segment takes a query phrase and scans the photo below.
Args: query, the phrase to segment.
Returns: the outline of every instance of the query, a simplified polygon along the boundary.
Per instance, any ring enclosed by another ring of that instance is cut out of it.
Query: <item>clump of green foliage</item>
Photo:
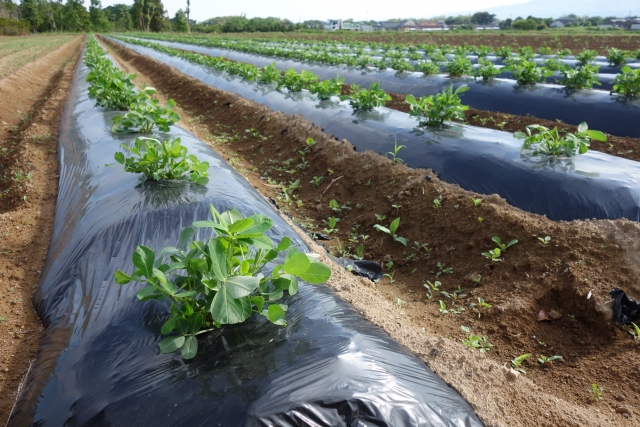
[[[299,75],[293,68],[289,68],[285,73],[279,80],[277,89],[283,87],[287,88],[291,92],[298,92],[306,88],[310,87],[318,82],[318,76],[314,75],[311,71],[304,70],[303,69]]]
[[[421,118],[419,126],[437,126],[441,125],[446,121],[453,119],[464,120],[464,111],[468,110],[468,106],[462,105],[459,95],[469,90],[469,86],[465,84],[460,86],[453,92],[453,85],[439,93],[418,99],[411,95],[407,95],[406,101],[410,106],[410,115]]]
[[[626,61],[630,56],[630,52],[626,50],[623,50],[615,48],[608,48],[606,56],[610,66],[619,66],[626,63]]]
[[[635,70],[628,66],[625,66],[621,68],[621,73],[616,76],[613,82],[613,92],[619,93],[626,96],[636,96],[640,94],[640,68]]]
[[[159,105],[159,101],[153,99],[146,103],[141,103],[133,105],[131,109],[123,116],[115,116],[113,119],[113,125],[111,131],[115,133],[149,133],[155,127],[164,132],[168,132],[171,125],[180,120],[179,115],[172,109],[177,105],[173,99],[168,100],[164,108]]]
[[[483,81],[488,81],[492,80],[497,76],[501,74],[501,69],[495,66],[494,62],[487,60],[479,59],[478,66],[473,69],[473,75],[475,79],[482,78]]]
[[[547,77],[551,76],[554,73],[551,70],[537,66],[536,62],[520,58],[515,58],[507,62],[509,63],[504,70],[511,71],[518,84],[523,85],[530,85],[545,81]]]
[[[263,316],[276,325],[286,325],[285,317],[288,305],[277,303],[287,291],[291,296],[297,293],[300,279],[312,284],[323,283],[330,278],[331,272],[328,267],[294,247],[290,247],[290,240],[285,236],[277,246],[265,233],[273,227],[273,221],[265,215],[256,214],[245,218],[239,211],[233,210],[220,213],[211,205],[211,220],[197,222],[182,231],[177,247],[165,247],[158,256],[152,249],[144,246],[137,246],[131,259],[136,270],[130,274],[116,270],[115,282],[123,286],[133,281],[145,283],[145,287],[138,292],[137,296],[140,301],[165,300],[170,303],[170,317],[163,325],[160,332],[169,336],[160,341],[159,346],[162,352],[168,353],[181,349],[183,359],[195,358],[198,348],[197,336],[216,329],[224,325],[244,322],[254,314]],[[214,236],[205,241],[193,240],[196,228],[212,228]],[[284,256],[282,264],[276,264],[267,272],[267,263],[275,260],[283,252]]]
[[[470,60],[464,56],[458,55],[448,62],[447,61],[446,68],[449,76],[453,77],[457,77],[471,74],[472,68],[472,64]]]
[[[593,130],[589,130],[587,124],[584,122],[579,125],[578,130],[575,134],[565,133],[561,135],[557,128],[550,129],[540,125],[534,124],[526,127],[526,133],[522,132],[515,132],[513,137],[524,140],[522,150],[533,148],[533,155],[562,156],[571,157],[578,153],[583,154],[587,152],[590,145],[590,139],[606,142],[606,135],[599,131]]]
[[[195,155],[188,155],[187,147],[180,144],[180,138],[176,138],[172,141],[165,141],[161,142],[153,138],[137,138],[132,148],[121,143],[122,148],[134,154],[127,158],[123,152],[116,152],[114,157],[117,162],[124,166],[124,170],[127,172],[144,174],[147,179],[152,180],[178,179],[187,176],[194,183],[204,185],[208,182],[208,162],[200,162]]]
[[[560,70],[563,78],[558,82],[569,89],[589,89],[593,87],[593,85],[602,85],[598,80],[598,74],[599,66],[589,65],[585,65],[585,66],[573,68],[567,66]]]
[[[583,51],[575,55],[575,58],[580,66],[584,66],[593,62],[598,55],[597,51],[586,49],[583,50]]]
[[[317,94],[318,98],[323,100],[325,99],[329,99],[333,96],[337,96],[341,94],[342,86],[344,83],[344,78],[340,77],[337,77],[330,80],[324,80],[320,82],[317,82],[310,87],[309,92]]]
[[[372,110],[376,107],[380,107],[385,105],[386,101],[390,101],[392,98],[383,90],[379,88],[379,82],[373,82],[369,89],[362,89],[359,85],[353,84],[351,85],[350,94],[341,96],[341,100],[348,100],[353,109],[357,111],[368,111]]]

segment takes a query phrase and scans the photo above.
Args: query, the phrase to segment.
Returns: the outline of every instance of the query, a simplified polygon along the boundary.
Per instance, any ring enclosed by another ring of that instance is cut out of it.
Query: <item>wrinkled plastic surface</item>
[[[640,302],[630,299],[623,290],[617,288],[613,288],[610,294],[614,300],[612,308],[613,312],[613,321],[623,324],[631,324],[632,322],[638,324],[640,321]]]
[[[344,78],[346,83],[369,87],[372,82],[379,82],[381,88],[388,92],[418,96],[426,96],[440,92],[452,84],[456,87],[467,83],[471,89],[463,95],[463,103],[477,109],[500,112],[524,116],[528,114],[535,117],[551,120],[559,119],[566,123],[577,125],[586,121],[590,127],[613,135],[640,138],[640,127],[637,122],[640,115],[640,97],[627,98],[601,90],[579,90],[571,91],[557,85],[543,84],[523,87],[516,84],[514,80],[496,79],[490,82],[475,81],[471,77],[451,78],[441,75],[425,76],[420,72],[399,73],[392,70],[380,71],[370,69],[366,70],[341,66],[330,66],[285,59],[280,59],[230,50],[219,49],[172,42],[148,40],[155,43],[176,48],[217,56],[221,56],[263,67],[276,61],[276,67],[282,71],[293,67],[298,73],[303,69],[311,71],[322,79],[334,78],[338,74]]]
[[[163,354],[159,351],[160,327],[168,316],[168,305],[158,302],[139,303],[134,295],[143,285],[117,286],[112,279],[115,269],[130,271],[134,245],[143,244],[157,250],[177,241],[181,229],[196,220],[207,218],[209,202],[222,211],[236,206],[243,214],[263,213],[276,223],[269,235],[276,241],[288,235],[299,248],[308,251],[301,240],[256,191],[208,146],[176,126],[170,132],[201,159],[210,162],[210,182],[205,188],[182,181],[147,183],[115,166],[106,166],[121,143],[132,144],[136,136],[115,137],[108,132],[114,112],[106,113],[86,97],[85,65],[79,66],[61,123],[59,197],[49,252],[34,300],[37,310],[47,328],[25,392],[9,426],[88,426],[299,426],[481,426],[469,405],[418,359],[361,316],[325,286],[310,286],[302,283],[298,294],[288,299],[287,327],[279,327],[255,316],[244,324],[228,326],[200,338],[198,356],[186,362],[179,353]]]
[[[348,103],[333,100],[320,102],[308,92],[284,93],[274,90],[275,85],[266,86],[247,82],[222,72],[217,72],[142,46],[127,44],[129,48],[175,67],[182,72],[208,84],[289,114],[299,114],[339,139],[348,139],[359,151],[372,150],[382,154],[393,150],[394,142],[405,146],[398,155],[410,166],[416,168],[430,168],[437,172],[442,180],[459,185],[465,189],[483,194],[499,194],[511,204],[526,211],[544,215],[555,220],[567,220],[592,218],[605,219],[627,218],[636,221],[640,220],[640,163],[594,151],[573,158],[550,162],[522,155],[520,148],[523,141],[514,139],[511,133],[451,123],[439,129],[422,132],[416,129],[417,120],[403,113],[381,107],[370,113],[354,113]]]

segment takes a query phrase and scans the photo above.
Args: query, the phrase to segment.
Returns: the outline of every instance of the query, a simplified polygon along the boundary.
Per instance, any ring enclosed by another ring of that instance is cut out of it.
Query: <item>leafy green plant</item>
[[[598,55],[597,51],[586,49],[583,50],[583,51],[575,55],[575,58],[580,66],[584,66],[594,61],[595,59]]]
[[[521,366],[523,362],[531,356],[531,353],[527,353],[522,355],[521,355],[513,359],[512,360],[511,362],[514,369],[526,375],[526,371]]]
[[[380,231],[390,235],[393,239],[393,240],[398,242],[407,247],[407,239],[403,237],[397,236],[396,232],[400,222],[400,218],[399,217],[390,223],[389,229],[381,225],[377,224],[373,225],[375,229],[380,232]]]
[[[389,67],[398,72],[413,71],[414,67],[408,62],[403,59],[393,59],[388,63]]]
[[[446,64],[446,69],[449,76],[453,77],[457,77],[471,74],[472,64],[470,60],[464,56],[460,56],[458,55],[448,62]]]
[[[481,314],[479,309],[476,307],[483,308],[492,308],[492,305],[486,302],[483,298],[479,297],[478,298],[478,303],[471,303],[469,306],[470,309],[476,311],[478,315],[478,318],[481,318]]]
[[[439,300],[439,312],[442,314],[448,314],[449,312],[445,303],[441,300]]]
[[[440,64],[431,60],[421,61],[416,65],[416,69],[421,72],[425,75],[430,75],[439,74],[441,71]]]
[[[619,66],[626,63],[626,59],[630,57],[630,52],[626,50],[623,50],[615,48],[608,48],[606,56],[610,66]]]
[[[503,253],[510,247],[519,242],[516,238],[510,241],[506,244],[503,244],[501,240],[498,236],[494,236],[493,235],[492,240],[498,247],[502,252]]]
[[[578,153],[583,154],[587,152],[590,145],[590,140],[606,141],[606,135],[600,131],[592,130],[588,130],[588,125],[584,122],[579,125],[578,130],[575,134],[566,133],[561,137],[557,128],[551,129],[537,124],[526,126],[526,133],[520,132],[515,132],[513,137],[524,140],[522,150],[533,148],[533,155],[562,156],[571,157]]]
[[[563,78],[558,82],[569,89],[589,89],[593,87],[593,85],[602,85],[598,80],[598,74],[599,66],[586,65],[581,67],[573,68],[567,66],[560,70]]]
[[[556,360],[562,359],[562,356],[557,355],[548,357],[543,355],[540,355],[537,360],[540,364],[551,363]]]
[[[501,74],[501,69],[497,68],[492,61],[484,60],[480,59],[477,67],[473,69],[473,75],[475,79],[482,78],[483,81],[489,81],[495,79],[495,77]]]
[[[472,197],[468,197],[472,200],[474,206],[476,207],[480,205],[482,203],[483,199],[478,198],[478,199]]]
[[[495,52],[494,52],[496,56],[497,57],[504,61],[505,60],[512,57],[512,50],[508,46],[504,46],[495,50]]]
[[[545,238],[538,237],[539,242],[542,246],[546,246],[550,243],[551,239],[551,237],[549,236],[543,237]]]
[[[180,138],[176,138],[172,141],[165,141],[161,142],[153,138],[137,138],[132,148],[121,143],[122,148],[132,153],[132,157],[125,157],[124,152],[116,152],[114,157],[117,162],[123,165],[126,172],[137,173],[143,173],[148,180],[178,179],[188,175],[191,181],[202,186],[208,182],[208,162],[200,162],[196,156],[187,154],[187,147],[180,145]]]
[[[519,48],[518,49],[517,54],[522,58],[529,60],[533,59],[535,57],[535,53],[531,47],[529,46],[523,46]]]
[[[498,262],[503,261],[500,257],[502,252],[499,248],[495,248],[495,249],[490,250],[487,252],[483,252],[481,253],[484,257],[493,262]]]
[[[439,93],[418,99],[410,94],[406,96],[406,101],[410,106],[410,115],[421,119],[419,123],[420,126],[438,126],[449,120],[455,119],[464,120],[464,111],[468,110],[468,106],[462,105],[459,95],[469,90],[469,85],[463,84],[453,91],[453,85]]]
[[[543,68],[537,66],[536,62],[527,60],[520,58],[514,58],[508,62],[508,64],[504,69],[511,72],[519,85],[531,85],[543,81],[548,77],[552,75],[553,71]]]
[[[433,283],[429,281],[426,281],[428,282],[423,284],[423,285],[427,290],[427,291],[426,295],[429,300],[433,299],[434,296],[440,293],[440,286],[442,285],[440,281],[436,281]]]
[[[342,86],[344,82],[344,78],[341,77],[337,77],[330,80],[324,80],[316,83],[311,86],[309,90],[312,93],[317,94],[318,98],[322,100],[329,99],[333,96],[337,96],[341,94]]]
[[[487,335],[481,337],[471,333],[469,328],[465,326],[461,326],[461,328],[468,336],[467,338],[462,340],[462,342],[465,346],[476,349],[483,353],[490,351],[493,346],[489,341]]]
[[[621,73],[616,76],[613,82],[613,87],[612,91],[627,96],[636,96],[640,94],[640,68],[634,69],[628,66],[624,66],[621,70]]]
[[[352,84],[350,95],[341,96],[341,100],[349,100],[350,104],[355,111],[369,111],[377,107],[385,106],[386,101],[390,101],[392,98],[381,89],[380,90],[378,81],[371,84],[370,89],[363,89],[358,85]]]
[[[180,120],[179,116],[173,109],[176,105],[172,98],[168,101],[165,107],[160,107],[159,102],[154,99],[145,104],[140,103],[134,106],[123,116],[115,116],[113,119],[113,125],[111,131],[115,133],[149,133],[155,125],[161,131],[168,132],[171,125]]]
[[[398,146],[397,143],[397,139],[394,143],[394,148],[392,152],[388,152],[385,154],[390,155],[391,155],[392,163],[395,164],[399,161],[403,163],[403,160],[397,157],[398,152],[403,148],[406,146],[402,145]]]
[[[337,224],[340,220],[337,218],[333,217],[329,217],[327,220],[323,220],[323,222],[329,227],[324,229],[325,233],[330,234],[336,231],[337,231],[336,226]]]
[[[603,400],[603,392],[605,391],[605,387],[601,386],[599,386],[595,383],[593,383],[591,387],[590,393],[592,401],[596,401]]]
[[[563,70],[566,66],[566,64],[562,63],[562,62],[555,58],[550,58],[543,60],[541,63],[541,67],[553,72]]]
[[[331,272],[328,267],[290,245],[290,240],[286,237],[276,246],[265,234],[274,224],[268,216],[256,214],[245,218],[240,212],[233,210],[220,213],[211,205],[211,220],[197,222],[182,231],[177,247],[164,247],[158,258],[152,249],[144,246],[137,246],[132,257],[133,264],[136,269],[131,275],[119,270],[115,273],[115,281],[120,285],[126,285],[132,281],[145,283],[145,287],[137,293],[139,301],[166,300],[170,303],[170,317],[163,325],[160,332],[164,335],[172,334],[158,343],[162,352],[168,353],[181,349],[183,358],[188,359],[195,357],[199,345],[196,336],[216,329],[224,325],[244,322],[255,313],[263,316],[276,325],[286,325],[285,316],[288,306],[275,302],[283,297],[285,291],[292,295],[298,292],[298,279],[314,284],[323,283],[330,278]],[[192,240],[196,228],[211,228],[215,235],[204,242]],[[264,272],[268,262],[273,261],[285,250],[286,254],[282,264],[276,264],[269,273]]]
[[[537,53],[541,55],[550,55],[552,54],[552,50],[551,47],[547,46],[542,46],[537,49]]]
[[[314,75],[311,71],[303,70],[302,69],[300,75],[292,67],[285,72],[280,79],[278,83],[277,89],[283,87],[287,88],[291,92],[298,92],[304,89],[309,88],[318,83],[318,76]]]
[[[281,77],[281,72],[276,68],[276,64],[275,62],[263,68],[262,69],[260,74],[257,78],[257,82],[265,84],[274,83],[278,83]]]

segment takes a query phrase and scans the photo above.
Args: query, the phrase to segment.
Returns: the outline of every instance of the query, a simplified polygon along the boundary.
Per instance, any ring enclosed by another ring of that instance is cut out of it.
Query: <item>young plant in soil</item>
[[[447,72],[450,77],[458,77],[471,74],[472,66],[471,61],[467,58],[463,56],[456,56],[446,64],[446,68]]]
[[[462,343],[468,347],[478,349],[482,353],[490,351],[493,346],[489,341],[487,335],[481,337],[471,333],[469,328],[465,326],[461,326],[461,328],[468,336],[467,338],[462,340]]]
[[[309,88],[318,83],[318,76],[314,75],[311,71],[304,70],[303,69],[299,75],[293,68],[289,68],[278,82],[277,90],[283,87],[287,88],[291,92],[299,92],[303,89]]]
[[[625,64],[627,59],[630,57],[630,52],[626,50],[623,50],[615,48],[608,48],[606,56],[610,66],[619,66]]]
[[[333,96],[339,96],[341,92],[342,86],[344,82],[344,78],[340,77],[337,77],[330,80],[324,80],[320,82],[317,82],[310,87],[309,90],[312,93],[317,94],[318,98],[322,100],[330,99]]]
[[[257,79],[258,82],[265,84],[274,83],[278,83],[281,77],[281,73],[276,67],[275,62],[263,68],[262,68],[261,72]]]
[[[599,386],[595,383],[593,383],[591,387],[590,393],[591,399],[595,402],[602,400],[603,400],[603,392],[605,391],[605,387],[601,386]]]
[[[541,67],[545,69],[553,72],[562,70],[567,66],[556,58],[549,58],[544,60],[543,60],[541,64]]]
[[[351,91],[349,95],[340,96],[341,101],[349,100],[350,104],[355,111],[369,111],[375,109],[373,108],[384,106],[386,102],[391,100],[392,98],[381,89],[380,90],[378,81],[371,84],[370,89],[362,89],[359,85],[351,84]]]
[[[581,89],[591,89],[595,85],[602,85],[598,80],[597,74],[600,66],[586,65],[585,66],[573,68],[567,66],[560,70],[563,78],[558,82],[563,85],[568,89],[572,90]]]
[[[391,156],[392,163],[395,164],[399,161],[403,163],[403,160],[397,157],[399,151],[406,146],[402,145],[398,146],[397,143],[397,139],[394,143],[394,148],[392,152],[387,152],[386,154]]]
[[[512,57],[512,50],[508,46],[504,46],[495,50],[495,56],[504,61],[505,60]]]
[[[430,75],[439,74],[441,71],[440,64],[431,60],[427,60],[429,61],[421,61],[417,64],[416,69],[421,72],[425,75]]]
[[[114,157],[117,162],[123,165],[126,172],[137,173],[143,173],[148,180],[178,179],[187,176],[194,183],[204,185],[208,182],[208,162],[200,162],[196,156],[187,154],[187,147],[180,145],[180,138],[176,138],[172,141],[167,140],[162,142],[152,138],[137,138],[133,147],[121,144],[122,148],[132,153],[132,157],[125,157],[124,152],[116,152]]]
[[[546,363],[551,363],[556,360],[562,359],[562,356],[557,355],[548,357],[543,355],[540,355],[538,359],[537,359],[540,364],[543,365]]]
[[[532,85],[544,81],[548,77],[552,75],[553,71],[543,68],[537,66],[536,62],[520,58],[514,58],[508,61],[508,65],[503,69],[511,72],[519,85]]]
[[[258,214],[245,218],[236,210],[220,213],[211,205],[212,220],[199,221],[182,231],[177,247],[165,247],[158,258],[154,251],[144,246],[137,246],[131,261],[136,269],[131,275],[116,270],[115,282],[124,286],[132,281],[146,283],[145,287],[136,294],[140,301],[157,300],[167,300],[171,306],[171,316],[162,326],[161,333],[168,336],[158,344],[162,352],[168,353],[181,349],[183,358],[188,359],[195,357],[198,346],[196,336],[216,329],[224,325],[244,322],[255,313],[263,316],[276,325],[286,325],[285,317],[288,305],[275,303],[287,292],[291,295],[297,294],[299,278],[311,284],[323,283],[330,278],[331,272],[328,267],[290,245],[290,240],[286,237],[276,246],[265,234],[273,225],[273,221],[266,216]],[[196,228],[211,228],[216,235],[204,242],[192,240]],[[267,263],[274,260],[285,250],[286,254],[282,264],[276,264],[269,273],[265,273]]]
[[[512,366],[513,368],[523,374],[526,374],[526,371],[521,367],[522,363],[532,355],[531,353],[526,353],[515,358],[511,360]]]
[[[160,107],[158,101],[154,99],[145,104],[141,103],[134,106],[123,116],[115,116],[113,119],[113,125],[111,131],[115,133],[150,133],[155,125],[161,132],[169,132],[171,125],[180,120],[179,115],[172,109],[177,105],[173,99],[169,99],[165,107]]]
[[[593,62],[598,55],[597,51],[586,49],[581,52],[575,55],[575,58],[580,66],[584,66]]]
[[[583,154],[587,152],[590,145],[590,139],[606,142],[606,135],[599,131],[593,130],[589,130],[587,124],[584,122],[578,126],[578,130],[575,134],[565,133],[562,137],[557,128],[550,129],[540,125],[534,124],[526,127],[526,133],[520,132],[515,132],[513,137],[524,140],[522,150],[533,149],[532,154],[535,156],[539,155],[554,156],[562,156],[571,157],[578,153]]]
[[[616,76],[613,82],[613,87],[612,92],[618,93],[631,97],[640,95],[640,69],[633,69],[628,66],[624,66],[621,70],[621,73]]]
[[[493,80],[497,76],[501,74],[501,70],[495,66],[493,62],[486,60],[479,59],[478,67],[474,68],[472,73],[475,79],[482,78],[483,81],[489,81]]]
[[[418,126],[437,126],[442,125],[445,121],[449,121],[453,119],[464,120],[464,111],[468,110],[468,106],[462,105],[459,95],[469,90],[469,85],[463,84],[453,91],[453,85],[439,93],[418,99],[411,95],[406,95],[406,101],[410,106],[410,115],[421,118]]]
[[[400,222],[400,218],[396,218],[395,220],[390,223],[389,229],[383,226],[375,223],[374,227],[377,231],[386,233],[390,235],[393,239],[393,240],[398,242],[407,247],[407,239],[403,237],[397,235],[396,232]]]

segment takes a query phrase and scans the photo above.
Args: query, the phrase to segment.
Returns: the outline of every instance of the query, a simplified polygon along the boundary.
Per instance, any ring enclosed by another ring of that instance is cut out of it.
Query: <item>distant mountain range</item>
[[[543,18],[549,17],[556,18],[564,15],[573,13],[579,16],[598,16],[605,17],[610,16],[623,17],[640,15],[640,0],[534,0],[525,3],[482,9],[492,14],[496,14],[498,19],[502,19],[532,16]]]

